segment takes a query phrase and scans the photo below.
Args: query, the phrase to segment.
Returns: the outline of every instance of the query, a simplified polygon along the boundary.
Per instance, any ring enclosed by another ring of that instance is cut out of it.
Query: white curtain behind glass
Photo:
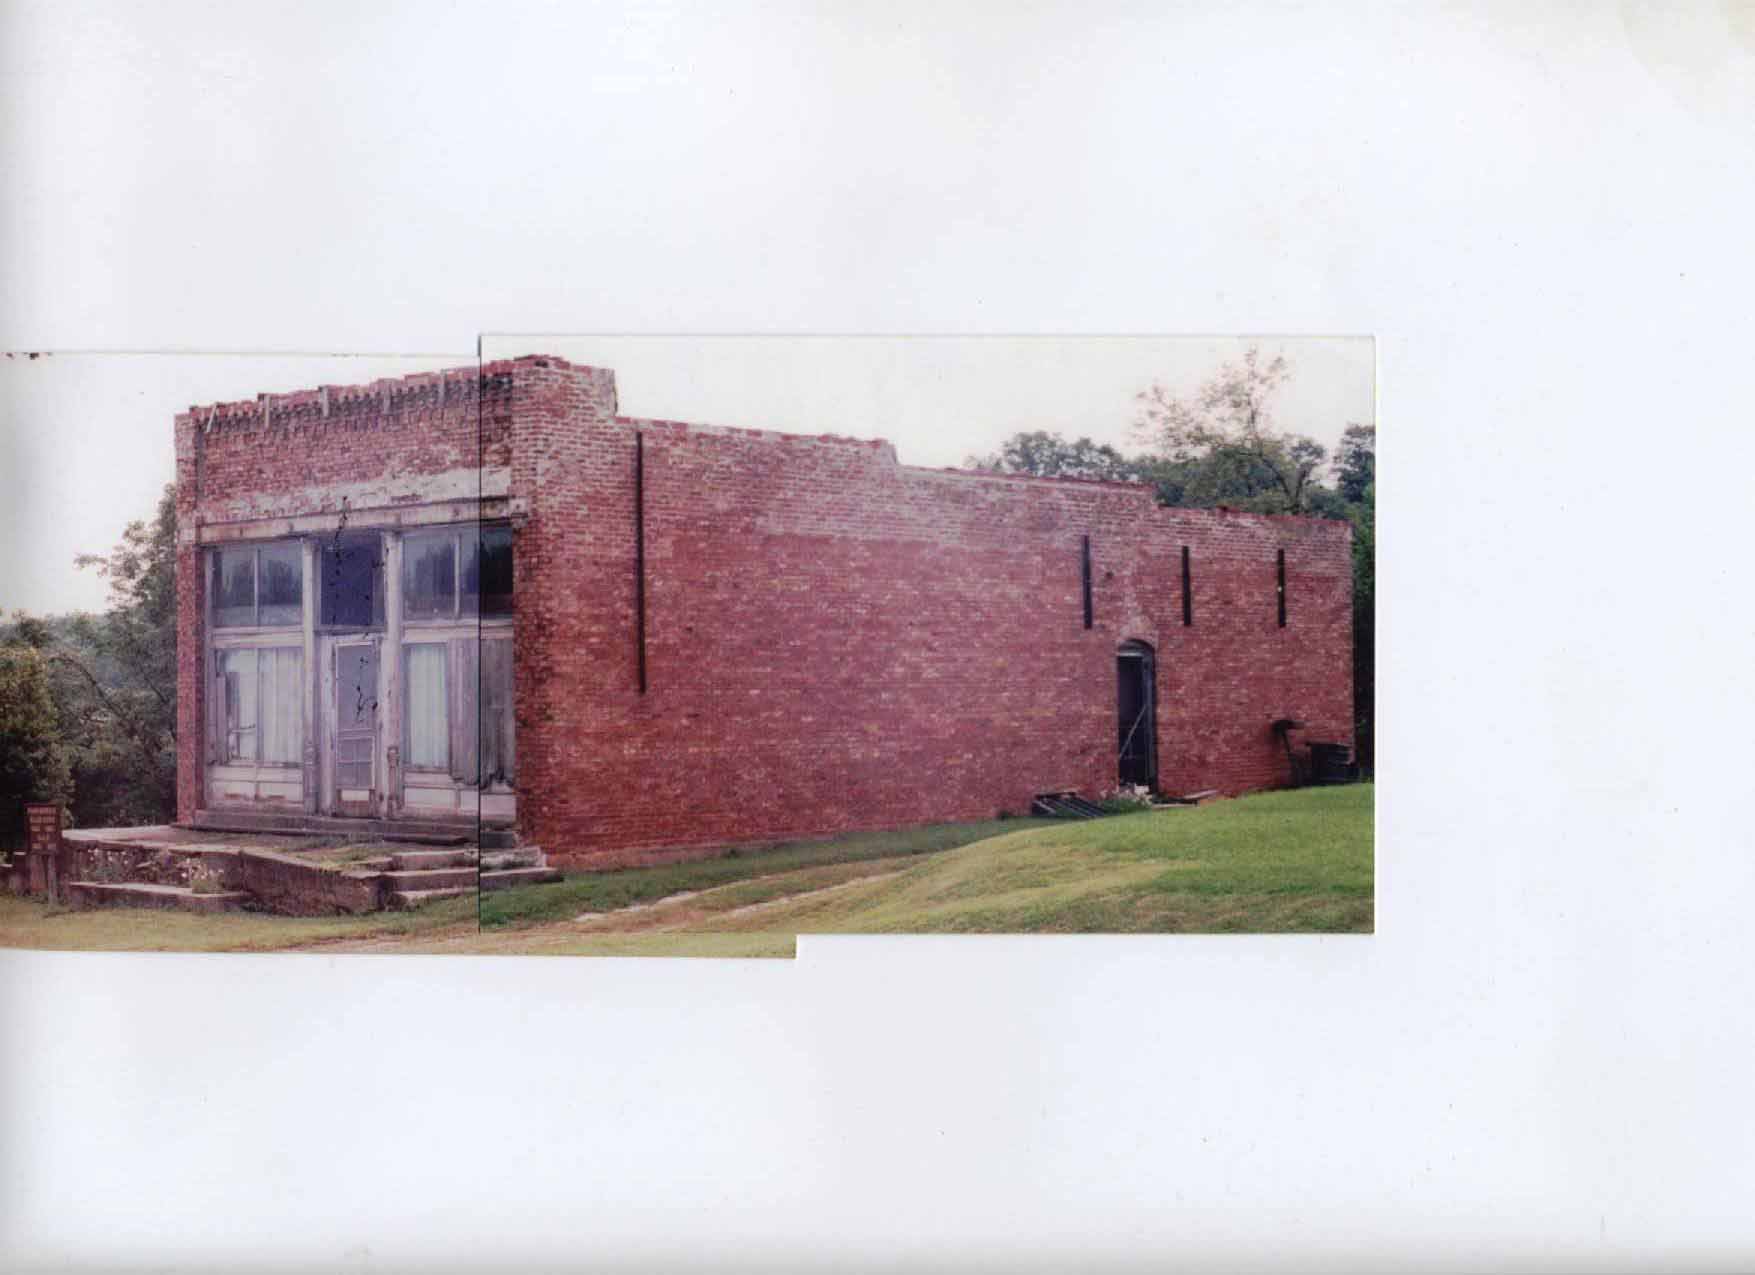
[[[226,710],[226,757],[233,761],[255,761],[258,754],[257,724],[258,720],[258,652],[250,649],[228,650],[222,657],[225,676]]]
[[[259,653],[261,678],[259,714],[262,761],[283,764],[298,764],[302,759],[302,651],[296,648],[264,648]]]
[[[448,764],[447,690],[446,683],[446,645],[438,643],[421,643],[406,645],[406,730],[404,763],[411,767],[445,769]]]

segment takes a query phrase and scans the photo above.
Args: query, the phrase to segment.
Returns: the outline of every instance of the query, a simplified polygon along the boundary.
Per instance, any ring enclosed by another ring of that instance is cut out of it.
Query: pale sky
[[[589,4],[0,0],[0,349],[421,350],[468,364],[477,332],[1248,332],[1377,334],[1385,481],[1379,566],[1379,933],[1368,938],[803,940],[795,970],[670,961],[361,962],[5,955],[0,1072],[56,1081],[0,1089],[13,1176],[4,1235],[22,1264],[335,1262],[337,1253],[428,1266],[480,1253],[483,1216],[518,1219],[491,1251],[554,1264],[676,1264],[711,1247],[776,1258],[983,1255],[993,1264],[1327,1262],[1465,1251],[1480,1265],[1748,1265],[1750,1092],[1733,1063],[1755,1049],[1747,902],[1753,889],[1744,735],[1755,706],[1755,609],[1742,585],[1747,475],[1755,472],[1755,27],[1733,0],[1339,4],[597,0]],[[0,361],[0,606],[77,603],[73,553],[107,546],[171,473],[171,415],[186,404],[384,372],[318,360]],[[909,379],[910,402],[941,402],[949,460],[1032,423],[1014,385],[968,411],[941,381]],[[454,1100],[453,1075],[505,1076],[491,1121],[404,1121],[391,1139],[362,1140],[391,1081],[410,1110]],[[621,372],[628,411],[694,416],[677,377],[649,377],[630,353]],[[1064,427],[1125,417],[1135,386],[1089,375]],[[1491,799],[1458,790],[1458,758],[1494,759]],[[1703,457],[1731,494],[1709,499],[1677,460]],[[781,416],[751,397],[715,418]],[[862,432],[844,393],[831,427]]]
[[[174,479],[174,416],[190,406],[327,383],[339,384],[474,362],[468,351],[453,356],[421,358],[139,354],[8,356],[0,360],[0,556],[0,613],[20,609],[40,613],[104,607],[108,585],[94,570],[75,568],[77,554],[108,552],[130,520],[150,518],[164,485]]]
[[[1188,390],[1252,343],[1287,356],[1294,372],[1279,401],[1281,424],[1333,446],[1348,423],[1373,421],[1373,347],[1370,338],[923,338],[707,338],[495,336],[481,344],[488,359],[543,351],[616,371],[621,411],[629,415],[798,432],[887,438],[906,464],[954,466],[1021,430],[1053,430],[1135,450],[1133,396],[1155,380]],[[95,571],[75,568],[76,554],[107,551],[130,519],[149,517],[161,488],[174,477],[173,416],[190,406],[474,363],[473,352],[449,355],[377,356],[134,354],[13,355],[0,362],[0,543],[30,548],[0,555],[0,609],[52,612],[103,607],[108,587]]]

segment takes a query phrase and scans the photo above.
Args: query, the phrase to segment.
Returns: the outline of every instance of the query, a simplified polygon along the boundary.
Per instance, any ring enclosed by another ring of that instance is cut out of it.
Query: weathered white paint
[[[393,818],[401,804],[400,759],[403,715],[401,708],[403,603],[402,594],[402,534],[393,530],[383,532],[386,587],[386,638],[379,662],[379,690],[378,773],[384,776],[379,803],[379,812]]]
[[[468,503],[506,497],[510,489],[510,467],[470,465],[434,474],[403,474],[361,481],[332,483],[246,494],[227,500],[209,500],[203,503],[204,525],[266,519],[281,519],[315,513],[361,513],[460,502]]]
[[[317,543],[307,536],[301,543],[302,585],[302,610],[301,643],[304,661],[304,690],[301,707],[303,731],[302,767],[303,777],[303,805],[306,813],[316,813],[318,806],[317,769],[318,765],[317,730],[321,717],[319,706],[320,675],[316,631],[317,607]]]
[[[404,700],[402,646],[407,641],[448,642],[452,639],[510,637],[514,620],[463,616],[433,620],[408,620],[403,617],[402,538],[400,530],[351,513],[346,522],[351,530],[380,530],[384,536],[385,630],[323,631],[320,626],[320,534],[300,535],[303,592],[299,626],[212,628],[212,589],[207,590],[209,640],[205,661],[211,688],[217,653],[230,648],[294,647],[303,650],[305,686],[302,698],[303,762],[293,765],[208,765],[207,800],[214,806],[298,807],[316,814],[362,813],[358,806],[369,802],[373,816],[481,818],[507,824],[516,817],[516,798],[509,788],[493,788],[483,793],[441,771],[410,770],[401,759]],[[350,644],[372,644],[378,652],[378,706],[373,737],[373,788],[338,790],[335,780],[337,714],[336,691],[337,649]],[[223,705],[210,693],[212,731],[223,731]],[[261,539],[289,539],[279,524]],[[446,523],[474,522],[475,505],[468,516],[443,518]],[[202,554],[202,568],[211,580],[211,553]],[[436,513],[449,507],[423,506]]]

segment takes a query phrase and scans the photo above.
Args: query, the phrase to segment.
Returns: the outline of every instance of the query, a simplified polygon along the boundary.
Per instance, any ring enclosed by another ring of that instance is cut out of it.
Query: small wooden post
[[[29,859],[29,889],[45,891],[52,903],[61,903],[60,879],[60,861],[62,846],[62,806],[54,803],[32,803],[26,805],[27,839],[27,855]]]

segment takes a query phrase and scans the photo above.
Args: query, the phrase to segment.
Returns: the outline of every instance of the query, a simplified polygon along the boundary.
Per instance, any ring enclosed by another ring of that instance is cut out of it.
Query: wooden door
[[[333,787],[336,814],[376,815],[380,784],[376,772],[379,726],[379,654],[376,642],[342,642],[335,645]]]

